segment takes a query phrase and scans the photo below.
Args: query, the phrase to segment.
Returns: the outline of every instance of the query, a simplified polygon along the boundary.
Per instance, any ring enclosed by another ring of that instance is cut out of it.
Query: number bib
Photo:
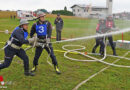
[[[28,32],[24,32],[24,39],[26,40],[28,36]],[[16,27],[12,33],[11,35],[11,39],[13,36],[12,35],[15,31],[20,29],[20,27]]]
[[[36,32],[38,36],[46,36],[47,34],[47,25],[45,24],[41,24],[43,25],[36,25]]]
[[[112,28],[113,26],[113,22],[111,21],[107,21],[106,25],[107,25],[108,28]]]
[[[28,32],[24,32],[24,39],[27,40],[28,34]]]

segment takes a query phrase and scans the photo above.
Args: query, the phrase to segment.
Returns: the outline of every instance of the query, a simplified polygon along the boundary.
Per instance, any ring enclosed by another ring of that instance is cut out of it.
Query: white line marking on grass
[[[102,69],[98,72],[94,74],[88,78],[77,85],[73,90],[76,90],[81,86],[86,83],[97,75],[104,71],[110,67],[110,65]],[[126,54],[127,56],[128,54],[130,51],[129,51],[123,55],[125,58]],[[120,59],[117,59],[117,60],[113,62],[113,64],[118,62]]]

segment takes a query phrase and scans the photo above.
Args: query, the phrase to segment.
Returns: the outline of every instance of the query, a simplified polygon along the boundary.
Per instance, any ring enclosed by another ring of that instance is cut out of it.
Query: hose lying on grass
[[[123,57],[119,56],[108,55],[106,53],[106,47],[105,49],[105,53],[103,58],[101,59],[96,58],[92,56],[89,55],[98,55],[100,54],[88,53],[87,54],[87,55],[81,52],[79,52],[79,50],[83,50],[87,48],[86,47],[79,45],[64,45],[62,48],[62,49],[68,51],[64,53],[64,57],[70,60],[74,61],[87,62],[100,62],[104,64],[106,64],[112,66],[126,68],[130,68],[130,66],[120,65],[115,64],[106,62],[107,61],[103,61],[105,60],[107,56],[111,57],[115,57],[116,58],[130,60],[130,58]],[[70,52],[79,53],[79,54],[92,59],[93,60],[81,60],[72,58],[67,56],[67,54]],[[77,47],[77,46],[81,48],[77,49],[74,49],[70,50],[65,48],[66,47]],[[130,51],[129,50],[129,52],[130,52]]]

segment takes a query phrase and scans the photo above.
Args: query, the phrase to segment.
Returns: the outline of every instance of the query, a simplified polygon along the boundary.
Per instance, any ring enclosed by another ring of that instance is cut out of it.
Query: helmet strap
[[[40,17],[39,20],[39,21],[42,25],[43,21],[40,20]]]

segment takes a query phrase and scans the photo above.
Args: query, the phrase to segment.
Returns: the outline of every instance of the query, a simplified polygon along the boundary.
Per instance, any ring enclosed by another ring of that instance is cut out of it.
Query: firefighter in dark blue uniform
[[[54,67],[55,69],[57,74],[60,74],[60,69],[59,71],[58,64],[56,58],[56,56],[54,54],[52,44],[50,42],[51,37],[52,29],[51,23],[48,21],[43,20],[45,19],[45,14],[42,12],[38,12],[37,16],[38,16],[39,21],[34,24],[31,29],[30,37],[34,37],[33,36],[36,32],[38,40],[36,47],[34,60],[33,63],[32,73],[33,72],[35,72],[37,68],[38,62],[39,59],[42,53],[43,49],[45,49],[48,53],[50,56],[52,60],[53,65],[54,63]]]
[[[96,44],[93,49],[92,52],[93,53],[95,53],[97,47],[100,45],[100,52],[101,56],[104,56],[104,50],[105,46],[104,41],[105,39],[102,37],[97,37],[96,40]],[[104,16],[102,16],[103,17],[100,17],[98,25],[97,23],[96,34],[103,34],[105,29],[106,29],[106,21]]]
[[[22,59],[24,63],[24,72],[25,70],[24,74],[27,76],[34,76],[34,74],[30,72],[29,71],[29,60],[27,54],[26,56],[26,52],[20,47],[24,44],[29,44],[30,42],[30,44],[34,42],[34,39],[29,39],[27,40],[28,33],[27,31],[29,22],[28,24],[28,21],[26,19],[22,19],[20,22],[20,25],[17,27],[16,27],[11,36],[8,42],[6,43],[4,51],[5,53],[5,58],[4,63],[0,64],[0,69],[3,69],[9,67],[11,63],[13,58],[15,55]]]

